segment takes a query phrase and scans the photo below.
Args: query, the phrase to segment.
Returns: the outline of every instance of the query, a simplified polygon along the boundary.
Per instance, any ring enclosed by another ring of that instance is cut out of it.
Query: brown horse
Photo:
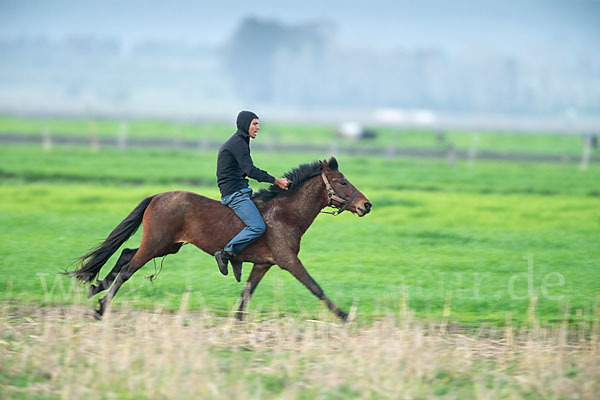
[[[142,223],[143,235],[139,249],[124,249],[115,265],[105,278],[90,286],[88,298],[110,287],[107,294],[99,300],[98,316],[102,315],[110,301],[121,287],[133,274],[150,260],[154,258],[176,253],[184,243],[191,243],[211,255],[222,248],[243,228],[243,224],[233,211],[219,202],[194,193],[183,191],[172,191],[158,194],[144,199],[111,233],[101,244],[80,259],[81,267],[69,274],[85,282],[93,282],[104,264],[137,229]],[[362,216],[370,212],[371,204],[339,171],[336,159],[332,157],[329,161],[316,161],[310,164],[304,164],[283,175],[292,181],[287,192],[273,185],[268,189],[262,189],[252,198],[264,219],[267,229],[261,237],[237,255],[232,261],[235,277],[239,281],[242,262],[252,262],[254,265],[242,294],[237,318],[242,319],[247,302],[266,272],[274,265],[288,271],[302,283],[332,311],[345,321],[347,314],[332,303],[308,273],[298,257],[301,238],[324,207],[331,206],[338,208],[337,213],[347,210]]]

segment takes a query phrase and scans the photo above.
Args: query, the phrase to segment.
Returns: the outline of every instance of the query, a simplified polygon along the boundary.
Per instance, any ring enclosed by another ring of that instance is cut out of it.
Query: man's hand
[[[275,178],[274,184],[281,188],[281,189],[288,190],[288,187],[291,182],[289,179],[285,178]]]

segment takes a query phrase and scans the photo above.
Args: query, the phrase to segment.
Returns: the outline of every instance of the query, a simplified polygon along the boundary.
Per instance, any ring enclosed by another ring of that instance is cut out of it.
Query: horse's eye
[[[345,181],[341,181],[340,184],[343,185],[347,185],[347,182]]]

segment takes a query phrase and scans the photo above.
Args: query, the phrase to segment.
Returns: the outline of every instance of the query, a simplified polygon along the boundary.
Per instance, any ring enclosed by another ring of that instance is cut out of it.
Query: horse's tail
[[[95,279],[102,267],[108,260],[128,238],[135,234],[142,221],[144,213],[154,196],[150,196],[141,201],[138,205],[110,234],[107,238],[88,253],[78,259],[80,264],[80,268],[68,274],[84,282],[91,282]]]

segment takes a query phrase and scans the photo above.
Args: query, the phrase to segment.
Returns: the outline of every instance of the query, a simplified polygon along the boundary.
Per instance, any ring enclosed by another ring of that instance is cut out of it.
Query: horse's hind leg
[[[125,265],[131,260],[138,250],[139,249],[124,249],[121,254],[115,265],[105,278],[97,283],[97,285],[90,285],[88,292],[88,299],[99,293],[109,288],[112,284],[123,267]]]
[[[242,291],[240,304],[237,313],[237,317],[239,321],[243,320],[246,306],[250,299],[254,291],[261,280],[268,270],[270,269],[271,265],[265,264],[254,264],[253,268],[248,279],[243,291]]]
[[[157,252],[147,250],[147,247],[142,245],[127,265],[123,267],[106,295],[99,300],[99,308],[96,312],[98,316],[102,316],[111,300],[112,300],[122,285],[138,270],[149,261],[154,258],[176,253],[184,243],[172,243],[167,248]],[[143,247],[145,251],[141,251]]]
[[[137,259],[134,255],[134,257],[121,271],[110,288],[107,294],[99,300],[99,308],[96,312],[98,316],[102,316],[109,304],[112,299],[116,294],[122,285],[139,269],[148,261],[152,258]]]

